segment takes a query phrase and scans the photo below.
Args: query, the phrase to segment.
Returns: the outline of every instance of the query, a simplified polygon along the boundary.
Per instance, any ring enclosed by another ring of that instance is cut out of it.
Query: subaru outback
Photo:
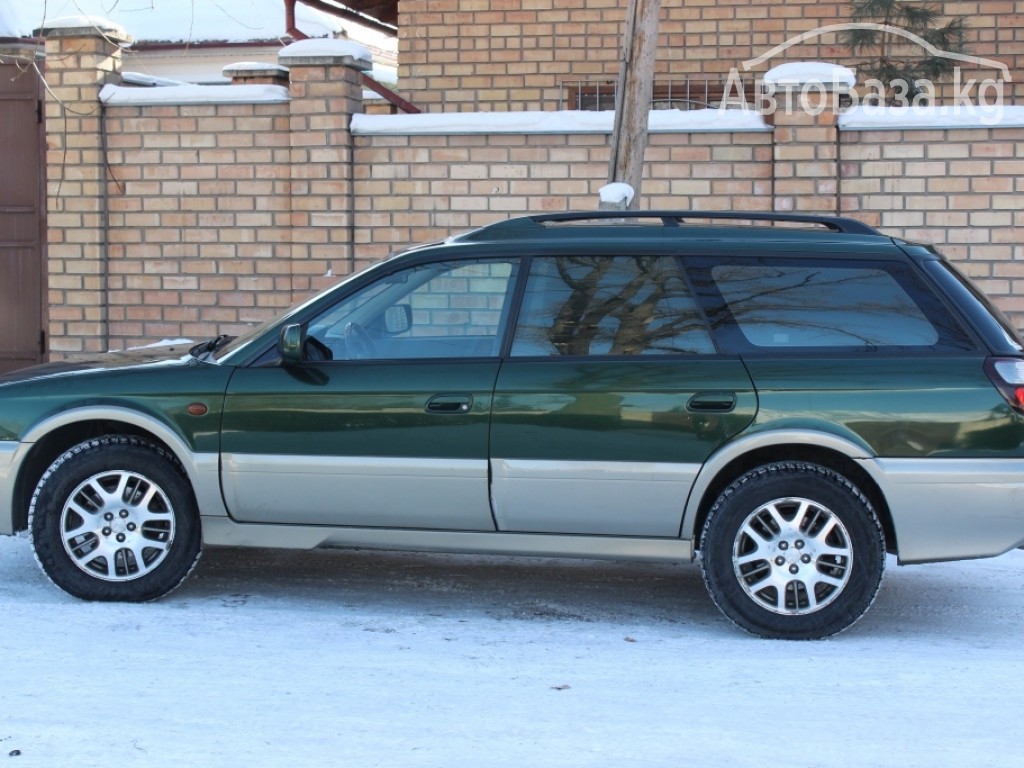
[[[836,216],[671,212],[549,214],[511,219],[404,252],[373,266],[240,337],[217,337],[190,348],[101,354],[89,360],[46,364],[0,377],[0,534],[28,530],[39,564],[58,588],[85,600],[147,601],[165,595],[191,574],[204,545],[304,548],[349,547],[700,563],[711,598],[732,622],[762,637],[808,639],[832,635],[855,623],[876,598],[888,552],[902,564],[996,556],[1024,544],[1024,348],[1017,333],[980,292],[934,249],[883,235],[858,221]]]

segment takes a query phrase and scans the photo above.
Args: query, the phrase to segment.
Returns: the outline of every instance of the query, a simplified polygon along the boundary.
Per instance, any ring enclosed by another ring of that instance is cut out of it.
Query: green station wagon
[[[405,251],[351,278],[239,338],[219,337],[186,350],[144,350],[39,366],[0,377],[0,534],[29,530],[38,562],[55,585],[85,600],[151,600],[177,587],[195,567],[203,545],[304,548],[349,547],[684,562],[699,560],[711,597],[729,619],[758,636],[805,639],[829,636],[855,623],[876,598],[888,552],[909,563],[996,556],[1024,544],[1024,348],[1016,332],[975,288],[932,248],[893,239],[848,218],[771,214],[601,212],[516,218]]]

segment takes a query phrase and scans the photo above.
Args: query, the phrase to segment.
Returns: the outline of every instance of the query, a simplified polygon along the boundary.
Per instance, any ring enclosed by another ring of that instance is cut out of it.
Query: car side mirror
[[[280,333],[278,344],[278,350],[283,363],[287,366],[298,365],[303,362],[303,355],[304,331],[302,325],[294,324],[283,327]]]
[[[397,335],[407,332],[412,326],[412,310],[410,304],[397,304],[389,307],[385,310],[384,317],[384,331],[389,335]]]

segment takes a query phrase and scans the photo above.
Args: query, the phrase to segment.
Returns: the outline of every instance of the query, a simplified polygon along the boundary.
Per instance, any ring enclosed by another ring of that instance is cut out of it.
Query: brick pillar
[[[113,23],[100,19],[90,19],[93,25],[45,27],[34,33],[45,38],[47,95],[46,100],[48,243],[49,329],[51,356],[54,360],[69,353],[103,351],[108,347],[106,222],[105,203],[106,172],[104,159],[99,92],[106,82],[120,82],[121,43],[131,42],[127,34]]]
[[[371,55],[366,48],[346,40],[302,40],[286,47],[279,53],[279,63],[290,70],[290,145],[292,220],[292,292],[294,301],[337,281],[338,277],[353,272],[354,209],[351,116],[362,111],[361,72],[371,69]]]
[[[826,88],[819,82],[807,87],[801,81],[780,86],[775,94],[774,114],[768,117],[774,124],[774,210],[781,212],[791,211],[805,213],[835,214],[838,210],[837,116],[833,108],[836,92],[830,87]]]
[[[231,80],[231,85],[262,84],[277,85],[287,87],[289,80],[289,72],[287,68],[279,65],[267,64],[255,62],[244,62],[224,67],[222,71],[223,75]]]

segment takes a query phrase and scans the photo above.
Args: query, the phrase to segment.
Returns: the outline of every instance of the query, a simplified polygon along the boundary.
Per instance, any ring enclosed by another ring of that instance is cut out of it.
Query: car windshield
[[[232,352],[242,347],[251,340],[261,334],[282,318],[277,316],[254,327],[220,346],[215,349],[212,356],[214,360],[219,360]],[[302,305],[298,305],[288,312],[289,313],[300,306]]]

